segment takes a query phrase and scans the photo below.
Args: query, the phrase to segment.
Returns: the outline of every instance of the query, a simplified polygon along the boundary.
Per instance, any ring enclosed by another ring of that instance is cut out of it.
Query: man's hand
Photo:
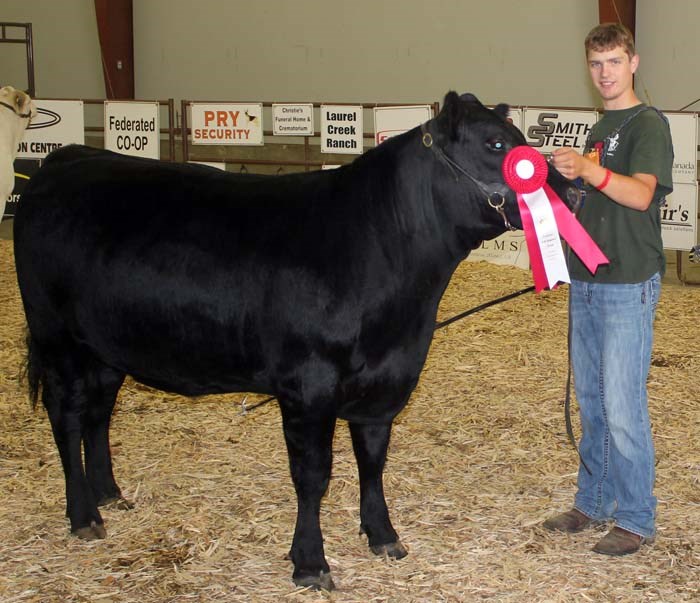
[[[626,176],[612,172],[580,154],[572,148],[564,147],[555,149],[550,158],[550,163],[565,177],[572,180],[580,176],[584,181],[600,190],[613,201],[630,208],[642,211],[646,210],[651,203],[656,186],[656,178],[653,174],[635,173],[630,176]]]
[[[592,168],[599,167],[595,163],[584,157],[572,148],[565,147],[554,149],[549,162],[565,177],[571,180],[581,176],[584,180],[589,180],[588,176]],[[602,181],[604,173],[598,179]],[[599,169],[604,172],[603,168]]]

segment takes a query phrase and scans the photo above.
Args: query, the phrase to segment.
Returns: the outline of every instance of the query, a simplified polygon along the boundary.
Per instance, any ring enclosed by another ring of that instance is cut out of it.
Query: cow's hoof
[[[335,586],[330,573],[321,571],[319,575],[310,575],[295,577],[293,579],[296,586],[308,588],[315,590],[322,590],[331,591],[335,589]]]
[[[98,502],[98,506],[103,507],[109,506],[115,509],[120,510],[130,510],[134,508],[134,503],[122,497],[105,497]]]
[[[78,538],[86,540],[91,540],[102,539],[106,538],[106,531],[103,524],[98,524],[94,521],[89,525],[91,526],[79,528],[73,531],[73,534],[77,536]]]
[[[374,554],[382,556],[386,555],[389,557],[396,559],[400,559],[408,555],[408,551],[398,539],[396,542],[379,545],[370,546],[370,549]]]

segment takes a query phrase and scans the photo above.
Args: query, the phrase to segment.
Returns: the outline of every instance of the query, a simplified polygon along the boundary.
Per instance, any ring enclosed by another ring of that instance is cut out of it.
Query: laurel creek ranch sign
[[[343,105],[321,105],[320,109],[321,117],[321,153],[361,154],[363,150],[363,106]]]

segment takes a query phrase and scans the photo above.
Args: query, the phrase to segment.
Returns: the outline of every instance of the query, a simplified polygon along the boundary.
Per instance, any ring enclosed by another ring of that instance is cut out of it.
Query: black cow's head
[[[436,178],[446,203],[452,206],[456,227],[468,219],[468,230],[479,228],[477,233],[470,237],[477,246],[481,240],[492,238],[501,234],[511,225],[515,228],[523,228],[515,194],[505,183],[502,173],[503,158],[513,147],[527,144],[523,135],[508,119],[509,106],[501,103],[492,110],[487,108],[472,94],[459,95],[450,91],[445,97],[443,107],[436,118],[424,125],[423,145],[430,147],[435,154],[437,167]],[[578,192],[573,185],[550,166],[547,182],[571,209],[578,198]]]

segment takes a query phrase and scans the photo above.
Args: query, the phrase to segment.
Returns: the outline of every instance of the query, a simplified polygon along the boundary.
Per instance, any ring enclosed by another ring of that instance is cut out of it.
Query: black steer
[[[298,505],[296,526],[290,552],[296,584],[333,588],[319,524],[319,507],[331,473],[331,444],[337,418],[348,421],[361,482],[360,521],[372,551],[398,558],[407,554],[390,521],[381,481],[392,424],[416,385],[432,339],[439,300],[458,264],[483,241],[505,232],[507,222],[521,226],[515,197],[504,185],[500,169],[505,153],[526,140],[506,119],[507,105],[488,110],[473,96],[449,92],[439,115],[422,126],[386,141],[340,169],[274,177],[236,175],[198,166],[139,159],[81,146],[69,146],[53,152],[26,187],[13,224],[17,274],[28,325],[28,378],[34,403],[40,387],[65,472],[67,509],[72,531],[87,540],[106,536],[98,506],[122,497],[113,475],[109,444],[110,417],[125,374],[156,388],[191,396],[219,392],[258,392],[274,395],[279,402]],[[566,201],[570,184],[550,170],[549,182]]]

